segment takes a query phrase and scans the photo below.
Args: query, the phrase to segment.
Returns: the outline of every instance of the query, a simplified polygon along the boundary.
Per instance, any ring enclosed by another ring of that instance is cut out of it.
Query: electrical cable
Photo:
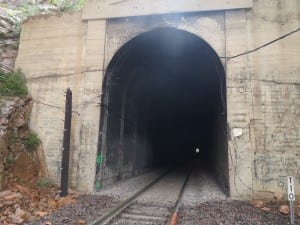
[[[300,27],[287,33],[273,40],[266,43],[255,48],[251,50],[249,50],[239,54],[231,56],[221,56],[220,58],[227,60],[229,60],[242,56],[250,54],[255,52],[276,42],[285,38],[291,35],[300,31]]]
[[[59,109],[63,111],[65,111],[65,109],[66,108],[57,106],[50,104],[46,103],[35,100],[33,100],[35,103],[42,104],[42,105],[54,108]],[[77,111],[72,110],[72,113],[74,113],[78,115],[79,117],[80,113]]]

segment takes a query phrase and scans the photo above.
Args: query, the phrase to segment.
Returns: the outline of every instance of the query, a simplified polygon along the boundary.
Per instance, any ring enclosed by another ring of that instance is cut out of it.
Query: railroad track
[[[184,168],[186,169],[176,169],[164,174],[126,200],[106,214],[102,216],[89,225],[174,225],[176,220],[178,208],[187,182],[190,174],[190,169]]]

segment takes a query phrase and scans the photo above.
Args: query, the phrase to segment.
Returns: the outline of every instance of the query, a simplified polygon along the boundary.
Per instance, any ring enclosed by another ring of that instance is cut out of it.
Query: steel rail
[[[185,189],[186,186],[188,181],[191,174],[192,169],[190,169],[188,173],[182,186],[181,190],[179,194],[176,202],[172,211],[173,211],[166,225],[175,225],[177,221],[177,213],[180,206],[181,202]]]
[[[104,225],[108,223],[114,218],[119,215],[136,200],[139,196],[145,192],[151,187],[172,171],[172,169],[169,169],[161,175],[150,183],[145,186],[137,192],[127,199],[121,203],[99,218],[95,220],[91,223],[88,225]],[[178,209],[181,203],[182,198],[192,170],[190,167],[185,177],[179,193],[177,197],[176,201],[173,207],[172,208],[172,212],[170,216],[167,216],[167,224],[165,225],[174,225],[176,224],[177,216]]]
[[[107,213],[103,215],[99,218],[90,223],[89,225],[103,225],[119,214],[126,208],[137,198],[143,193],[159,181],[171,171],[171,169],[169,169],[153,181],[152,182],[148,184],[137,192],[127,199],[112,209]]]

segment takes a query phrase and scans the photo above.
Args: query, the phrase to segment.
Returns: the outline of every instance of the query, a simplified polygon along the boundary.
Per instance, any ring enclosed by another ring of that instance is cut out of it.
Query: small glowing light
[[[199,148],[196,148],[195,152],[196,152],[197,155],[200,151]]]

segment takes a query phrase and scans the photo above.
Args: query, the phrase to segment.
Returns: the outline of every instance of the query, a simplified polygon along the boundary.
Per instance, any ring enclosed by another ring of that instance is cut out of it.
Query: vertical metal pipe
[[[67,195],[68,193],[68,177],[69,165],[70,145],[71,124],[72,112],[72,93],[69,87],[66,92],[65,116],[64,126],[63,147],[62,156],[61,177],[61,189],[60,196],[63,197]]]
[[[292,225],[296,224],[294,222],[294,201],[290,201],[290,224]]]

